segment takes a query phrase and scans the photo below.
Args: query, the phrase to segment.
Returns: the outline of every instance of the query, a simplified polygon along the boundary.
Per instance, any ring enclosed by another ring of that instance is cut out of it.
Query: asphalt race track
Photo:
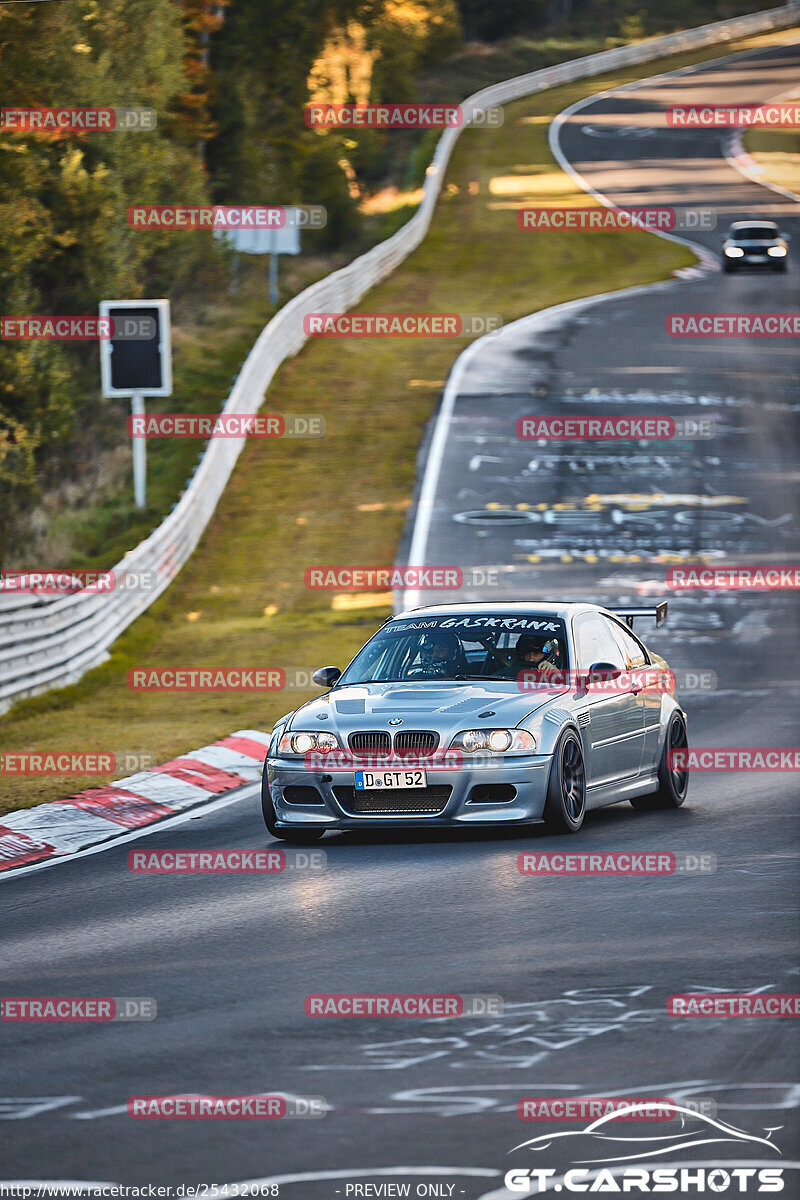
[[[567,1167],[576,1159],[568,1139],[538,1154],[511,1148],[555,1127],[517,1119],[520,1097],[632,1095],[714,1099],[720,1118],[771,1142],[721,1143],[677,1154],[676,1163],[799,1165],[797,1042],[791,1020],[673,1020],[665,1009],[670,994],[703,990],[797,992],[797,774],[697,774],[682,810],[644,815],[624,804],[590,815],[577,838],[471,831],[333,837],[322,842],[328,866],[276,875],[135,876],[125,866],[129,849],[261,847],[268,842],[255,789],[239,802],[216,806],[118,847],[1,881],[3,991],[9,995],[154,997],[159,1015],[150,1022],[0,1024],[4,1068],[2,1178],[168,1184],[222,1183],[286,1175],[280,1196],[335,1200],[352,1182],[438,1183],[442,1196],[475,1198],[494,1192],[511,1166]],[[659,113],[669,104],[769,100],[797,83],[799,42],[711,64],[596,100],[565,119],[559,135],[560,151],[587,183],[615,202],[714,209],[718,229],[688,235],[716,254],[727,222],[750,215],[774,217],[793,237],[787,274],[703,274],[572,311],[542,335],[524,321],[477,352],[458,392],[437,483],[424,562],[501,567],[501,585],[482,594],[671,603],[667,626],[640,632],[690,683],[682,694],[694,746],[797,746],[798,620],[793,593],[670,593],[664,585],[666,564],[722,552],[726,563],[797,563],[800,346],[792,338],[669,338],[664,327],[669,312],[778,312],[798,309],[800,205],[744,179],[721,155],[722,132],[666,129]],[[520,415],[590,413],[712,417],[716,436],[697,441],[538,446],[515,437]],[[439,1021],[311,1020],[303,1014],[308,992],[500,994],[503,1016]],[[274,1093],[327,1099],[326,1117],[272,1121],[135,1121],[125,1114],[129,1096],[176,1093]],[[517,873],[517,854],[528,849],[679,851],[715,855],[714,872],[638,878],[528,878]],[[785,1196],[798,1195],[796,1169],[788,1169]]]

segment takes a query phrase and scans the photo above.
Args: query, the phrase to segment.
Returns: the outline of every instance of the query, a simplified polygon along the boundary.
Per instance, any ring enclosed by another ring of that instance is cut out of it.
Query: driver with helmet
[[[426,632],[421,639],[419,649],[419,673],[426,678],[452,678],[455,674],[464,672],[466,668],[463,652],[458,637],[450,630],[437,629],[430,632]]]
[[[548,658],[558,653],[558,642],[540,635],[527,633],[521,635],[515,648],[515,665],[517,673],[526,672],[536,672],[545,682],[560,679],[564,673]]]

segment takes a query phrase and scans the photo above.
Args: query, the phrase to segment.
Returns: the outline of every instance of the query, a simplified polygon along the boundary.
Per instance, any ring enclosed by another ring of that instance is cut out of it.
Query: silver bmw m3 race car
[[[312,678],[328,691],[281,718],[272,731],[262,782],[262,806],[267,830],[277,838],[302,843],[317,841],[327,831],[392,825],[441,826],[546,824],[559,831],[578,832],[587,810],[627,800],[636,808],[679,807],[687,795],[687,718],[676,696],[675,680],[664,659],[649,650],[632,630],[635,617],[665,621],[667,605],[609,610],[583,603],[489,603],[441,604],[402,612],[386,621],[343,671],[331,666],[320,668]]]

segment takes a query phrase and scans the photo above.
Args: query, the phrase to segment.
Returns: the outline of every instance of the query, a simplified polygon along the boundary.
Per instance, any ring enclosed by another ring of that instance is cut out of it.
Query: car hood
[[[757,248],[762,247],[766,248],[770,246],[785,245],[784,240],[778,236],[769,236],[765,238],[754,239],[750,238],[730,237],[725,239],[725,244],[745,248]]]
[[[442,743],[460,731],[474,727],[515,727],[528,715],[568,690],[562,686],[521,692],[514,681],[486,681],[457,682],[373,683],[340,687],[309,701],[296,710],[291,721],[291,728],[326,729],[346,736],[354,731],[392,729],[390,718],[403,723],[395,728],[436,730]],[[481,718],[480,713],[493,713],[490,718]]]

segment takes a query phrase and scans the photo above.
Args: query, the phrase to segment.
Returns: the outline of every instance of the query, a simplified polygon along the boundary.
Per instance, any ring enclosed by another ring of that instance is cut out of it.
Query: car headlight
[[[787,252],[786,248],[782,246],[772,246],[767,249],[767,255],[774,257],[782,257],[786,256]]]
[[[727,257],[737,258],[744,256],[744,251],[741,247],[735,246],[730,246],[725,248],[724,252]]]
[[[514,729],[481,729],[463,731],[455,736],[450,745],[450,749],[460,749],[466,753],[488,752],[497,754],[514,753],[520,754],[531,753],[536,750],[536,738],[526,730]]]
[[[337,736],[328,732],[306,731],[285,732],[279,741],[278,754],[296,754],[303,755],[312,751],[327,752],[341,748]]]

